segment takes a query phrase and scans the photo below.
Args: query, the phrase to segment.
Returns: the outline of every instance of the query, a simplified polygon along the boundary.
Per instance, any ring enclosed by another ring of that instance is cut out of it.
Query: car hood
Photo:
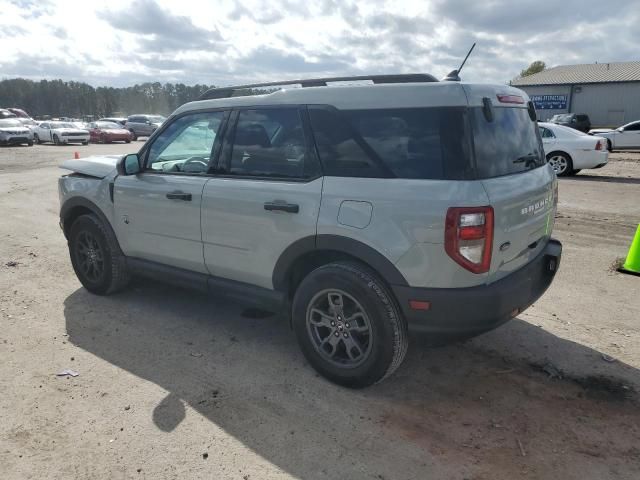
[[[83,134],[89,134],[88,130],[81,129],[77,128],[69,128],[63,127],[65,128],[53,128],[52,130],[63,133],[72,133],[80,135]]]
[[[115,170],[117,162],[123,156],[117,155],[106,155],[104,156],[93,156],[84,158],[67,160],[60,165],[60,168],[72,171],[78,173],[98,178],[103,178],[107,176]]]

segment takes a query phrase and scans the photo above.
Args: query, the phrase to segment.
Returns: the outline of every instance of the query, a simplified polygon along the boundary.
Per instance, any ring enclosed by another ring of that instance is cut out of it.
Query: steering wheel
[[[199,173],[206,172],[208,168],[208,163],[201,157],[191,157],[185,161],[182,165],[181,170],[184,172]],[[190,164],[193,167],[189,167]],[[195,166],[198,165],[198,167]]]

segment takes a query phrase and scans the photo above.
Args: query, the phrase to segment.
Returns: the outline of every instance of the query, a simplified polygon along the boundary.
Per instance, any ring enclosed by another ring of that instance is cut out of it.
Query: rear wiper
[[[535,154],[530,153],[530,154],[525,155],[517,158],[517,159],[512,162],[515,163],[522,163],[526,162],[528,165],[531,161],[535,162],[539,160],[539,156]]]

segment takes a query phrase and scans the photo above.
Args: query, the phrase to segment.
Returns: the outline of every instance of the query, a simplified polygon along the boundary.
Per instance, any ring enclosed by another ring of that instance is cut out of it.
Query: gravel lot
[[[134,144],[0,148],[0,319],[0,468],[5,479],[126,479],[130,478],[329,479],[636,479],[640,478],[640,278],[620,274],[611,269],[616,259],[625,255],[640,217],[640,153],[612,154],[609,166],[560,181],[560,202],[555,234],[564,244],[564,257],[555,283],[536,305],[506,326],[464,344],[431,349],[413,340],[404,366],[383,384],[359,392],[339,388],[318,377],[305,362],[287,325],[277,316],[259,318],[240,306],[142,280],[127,292],[110,297],[94,297],[81,288],[71,269],[64,237],[58,228],[57,165],[77,151],[82,155],[135,151],[140,142]],[[74,379],[54,375],[66,367],[80,372]]]

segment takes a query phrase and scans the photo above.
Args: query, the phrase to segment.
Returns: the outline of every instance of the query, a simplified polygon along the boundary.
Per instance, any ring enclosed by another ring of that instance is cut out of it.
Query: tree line
[[[116,116],[143,113],[167,115],[184,103],[198,99],[210,86],[197,84],[192,86],[181,84],[150,82],[122,88],[108,87],[95,87],[82,82],[55,80],[32,81],[27,79],[18,78],[0,80],[0,108],[14,107],[23,109],[33,117],[49,116],[56,117],[70,117],[79,118],[87,116]]]

